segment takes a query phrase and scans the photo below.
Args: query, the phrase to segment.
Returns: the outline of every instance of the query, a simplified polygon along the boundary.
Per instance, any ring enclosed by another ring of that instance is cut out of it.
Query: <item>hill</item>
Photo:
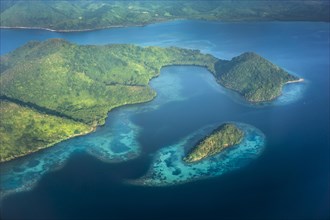
[[[201,160],[209,157],[219,153],[225,149],[233,146],[241,142],[245,133],[239,129],[235,124],[230,123],[226,123],[218,127],[218,128],[211,132],[211,134],[207,136],[198,142],[186,156],[183,160],[188,163],[197,162]]]
[[[11,102],[0,100],[0,113],[1,117],[0,130],[0,138],[1,142],[0,147],[0,162],[10,160],[20,156],[23,156],[29,153],[34,152],[40,149],[48,147],[63,140],[76,136],[85,134],[91,132],[92,128],[88,125],[63,118],[39,112],[31,108],[21,106]]]
[[[104,1],[100,0],[96,1],[52,0],[48,1],[40,0],[3,0],[1,3],[1,27],[30,27],[45,28],[60,31],[77,31],[81,30],[106,28],[120,26],[130,26],[143,25],[163,21],[179,19],[197,19],[219,21],[323,21],[329,22],[329,2],[320,0],[306,1],[249,1],[245,0],[235,1],[131,1]]]
[[[299,78],[290,74],[281,68],[271,63],[271,62],[252,52],[248,52],[236,57],[235,57],[230,61],[219,60],[215,65],[215,76],[220,84],[228,88],[236,91],[246,99],[251,102],[261,102],[270,101],[281,95],[282,88],[285,83],[298,80]]]
[[[258,55],[253,53],[245,53],[229,61],[218,59],[210,55],[203,54],[196,50],[176,48],[142,47],[131,45],[106,45],[102,46],[84,45],[78,45],[59,39],[51,39],[43,42],[31,42],[0,58],[1,63],[0,80],[1,121],[0,134],[4,146],[0,154],[2,161],[45,147],[73,136],[91,131],[98,125],[103,125],[109,111],[116,107],[131,104],[145,102],[154,98],[156,94],[149,85],[149,81],[154,77],[158,76],[162,67],[169,65],[194,65],[206,67],[223,86],[238,92],[249,101],[254,102],[270,101],[280,95],[283,84],[296,78]]]
[[[143,102],[150,100],[155,96],[155,92],[148,86],[149,80],[158,75],[162,66],[178,64],[206,66],[211,69],[216,59],[209,55],[204,55],[195,50],[190,50],[175,48],[148,47],[144,48],[131,45],[83,46],[76,45],[60,39],[53,39],[43,42],[31,42],[1,58],[1,75],[0,82],[2,86],[0,95],[28,103],[32,103],[60,114],[88,124],[102,124],[109,110],[122,105]]]
[[[178,64],[204,66],[212,70],[216,59],[209,55],[205,55],[196,50],[190,50],[177,48],[141,47],[130,45],[81,46],[59,39],[52,39],[44,42],[31,42],[6,55],[1,57],[1,67],[0,78],[1,124],[0,128],[1,146],[0,156],[2,161],[7,160],[30,153],[76,135],[92,131],[98,125],[103,124],[108,112],[113,108],[129,104],[144,102],[151,100],[156,94],[148,85],[150,79],[158,75],[162,66]]]

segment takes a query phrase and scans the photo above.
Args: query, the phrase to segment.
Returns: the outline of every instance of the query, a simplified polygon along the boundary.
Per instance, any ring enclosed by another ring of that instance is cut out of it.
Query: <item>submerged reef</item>
[[[219,176],[228,172],[242,167],[258,157],[263,151],[265,144],[265,136],[261,131],[251,125],[240,123],[234,123],[239,129],[243,131],[244,135],[240,143],[232,147],[228,148],[213,156],[206,158],[195,163],[186,163],[182,159],[187,151],[200,139],[201,133],[205,135],[210,132],[210,128],[207,128],[186,138],[175,144],[161,149],[155,154],[149,170],[145,176],[135,180],[128,180],[127,182],[135,185],[156,186],[165,186],[185,183],[202,179]]]

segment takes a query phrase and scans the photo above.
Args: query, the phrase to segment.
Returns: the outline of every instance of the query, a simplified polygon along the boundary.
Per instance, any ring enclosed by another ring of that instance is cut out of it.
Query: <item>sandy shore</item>
[[[170,21],[182,20],[186,20],[187,19],[174,18],[176,19],[163,20],[159,20],[146,23],[136,24],[130,24],[114,25],[110,25],[102,27],[99,27],[87,29],[67,29],[69,30],[63,29],[65,30],[59,29],[54,29],[43,27],[31,27],[17,26],[11,27],[13,26],[0,26],[0,29],[21,29],[40,30],[44,30],[48,31],[61,33],[72,32],[77,32],[94,31],[108,29],[116,28],[135,27],[142,27],[153,24],[169,22]]]
[[[305,81],[303,80],[305,79],[301,78],[297,80],[292,80],[285,83],[286,84],[297,83]]]
[[[105,29],[116,28],[120,28],[125,27],[127,26],[116,25],[112,25],[114,26],[109,26],[100,28],[86,29],[80,29],[62,30],[57,30],[49,28],[39,27],[22,27],[18,26],[16,27],[0,26],[1,29],[20,29],[37,30],[44,30],[48,31],[61,33],[69,32],[77,32],[92,31]]]

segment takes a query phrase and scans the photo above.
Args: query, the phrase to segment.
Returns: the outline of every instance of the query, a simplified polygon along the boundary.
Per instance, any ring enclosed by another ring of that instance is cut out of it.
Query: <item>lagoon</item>
[[[66,218],[105,218],[112,217],[116,219],[135,218],[159,218],[159,212],[165,217],[213,218],[217,217],[274,219],[283,218],[328,218],[329,204],[329,124],[329,24],[306,22],[277,22],[231,23],[192,21],[176,21],[140,27],[132,27],[72,33],[58,33],[39,30],[1,30],[1,54],[5,54],[30,40],[41,40],[58,37],[82,44],[130,43],[141,45],[174,46],[197,49],[220,58],[229,59],[246,51],[253,51],[308,81],[302,85],[287,84],[283,97],[273,103],[262,106],[254,106],[244,102],[233,93],[218,85],[206,69],[197,67],[164,67],[159,78],[152,80],[151,84],[158,92],[157,98],[149,103],[119,108],[109,113],[106,125],[97,129],[95,133],[70,140],[35,154],[1,165],[1,181],[11,178],[5,185],[2,181],[1,188],[21,185],[25,189],[33,186],[32,190],[11,194],[2,201],[1,210],[4,219],[25,218],[37,219]],[[150,169],[154,157],[162,149],[180,143],[192,134],[203,134],[203,129],[227,121],[237,121],[255,126],[265,135],[267,143],[261,155],[245,166],[217,177],[168,187],[144,187],[128,184],[144,177]],[[6,172],[12,168],[16,172]]]

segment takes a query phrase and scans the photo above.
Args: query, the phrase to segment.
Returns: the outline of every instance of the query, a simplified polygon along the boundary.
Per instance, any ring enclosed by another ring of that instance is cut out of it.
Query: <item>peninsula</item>
[[[253,52],[246,52],[239,56],[235,57],[231,61],[220,60],[215,63],[215,76],[219,83],[228,88],[237,92],[248,101],[254,103],[271,101],[281,95],[282,88],[285,84],[295,82],[301,82],[304,80],[292,75],[291,75],[286,71]]]
[[[240,143],[244,136],[244,132],[238,128],[235,124],[229,123],[225,123],[216,129],[209,135],[204,138],[198,142],[186,156],[182,159],[188,163],[197,162],[201,160],[209,157],[221,152],[225,149]]]
[[[31,42],[6,55],[1,57],[0,94],[1,105],[0,112],[1,117],[0,132],[1,143],[0,148],[1,162],[6,161],[33,152],[74,136],[93,131],[96,126],[104,124],[108,112],[117,107],[125,105],[144,102],[152,100],[156,94],[148,84],[151,79],[159,74],[161,67],[169,65],[197,65],[213,69],[213,64],[217,59],[210,55],[202,54],[198,51],[177,48],[141,47],[130,45],[82,46],[70,43],[60,39],[53,39],[42,42]]]
[[[51,39],[43,42],[33,41],[0,58],[1,63],[0,82],[1,86],[0,95],[1,105],[0,112],[1,116],[0,133],[1,141],[0,152],[1,162],[15,158],[54,144],[74,136],[85,134],[94,130],[96,126],[104,124],[108,112],[117,107],[125,105],[144,102],[152,100],[156,95],[155,91],[149,86],[149,81],[160,73],[160,69],[164,66],[173,65],[194,65],[206,67],[215,77],[220,84],[239,93],[249,101],[254,102],[270,101],[280,95],[283,84],[299,79],[254,53],[245,53],[229,61],[219,59],[207,54],[202,54],[199,50],[184,49],[173,47],[166,48],[156,47],[142,47],[124,44],[99,46],[74,44],[61,39]]]
[[[328,1],[319,0],[307,1],[251,1],[247,0],[231,1],[192,1],[188,0],[172,1],[108,1],[76,1],[68,0],[54,1],[32,0],[8,0],[0,2],[1,6],[1,28],[36,28],[60,32],[92,30],[106,28],[130,26],[139,26],[159,22],[183,19],[208,20],[215,21],[318,21],[329,22],[330,7]]]

